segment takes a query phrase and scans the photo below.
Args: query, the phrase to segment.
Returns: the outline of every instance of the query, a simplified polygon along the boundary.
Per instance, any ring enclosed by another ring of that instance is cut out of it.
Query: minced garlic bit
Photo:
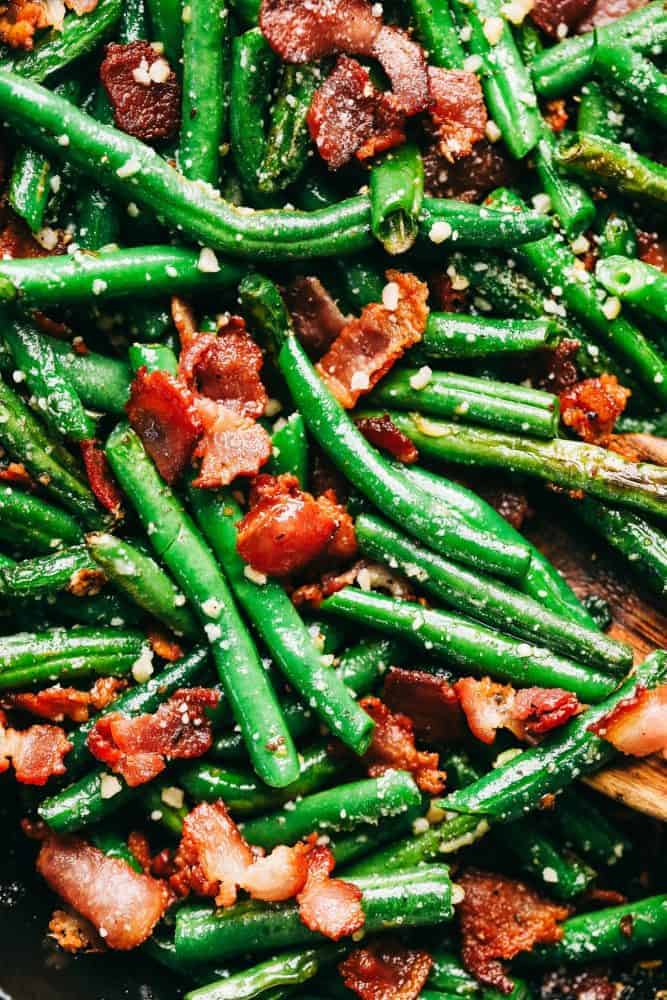
[[[445,220],[437,220],[432,226],[429,232],[429,239],[435,244],[441,244],[452,236],[452,226]]]
[[[491,46],[497,45],[501,39],[505,23],[501,17],[493,16],[485,20],[483,29],[485,37]]]
[[[208,618],[216,618],[220,613],[222,607],[221,602],[210,596],[202,605],[202,609]]]
[[[571,243],[571,248],[575,255],[579,255],[587,253],[590,248],[590,241],[582,234]]]
[[[131,157],[123,164],[117,168],[116,173],[119,178],[130,178],[141,171],[141,163],[135,157]]]
[[[182,808],[184,804],[184,791],[176,786],[169,786],[162,789],[161,794],[161,800],[167,805],[173,808],[178,809]]]
[[[204,273],[216,273],[220,271],[220,266],[215,252],[210,248],[204,247],[200,252],[197,265],[198,270]]]
[[[265,585],[268,579],[267,575],[253,568],[250,564],[246,564],[244,568],[244,576],[252,582],[258,585]]]
[[[499,141],[502,135],[501,131],[497,124],[492,119],[488,119],[485,128],[485,136],[490,142],[495,143]]]
[[[100,777],[100,797],[104,800],[109,799],[121,792],[122,788],[121,783],[117,777],[108,773],[103,773]]]
[[[602,306],[602,310],[607,319],[612,320],[618,317],[621,311],[621,303],[618,297],[614,296],[609,296]]]
[[[146,645],[139,657],[132,666],[131,670],[134,680],[138,683],[144,683],[150,679],[154,671],[153,662],[153,651]]]
[[[364,372],[355,372],[352,376],[350,382],[350,388],[354,391],[363,391],[370,388],[370,382],[368,374]]]
[[[420,368],[415,374],[410,377],[409,383],[412,388],[418,391],[424,389],[431,379],[433,374],[432,369],[426,365]]]
[[[534,0],[509,0],[509,2],[504,4],[501,8],[501,12],[505,18],[513,24],[518,26],[522,24],[528,14],[533,8],[534,4]]]
[[[536,194],[532,199],[532,204],[536,212],[540,214],[548,214],[551,209],[551,198],[545,193]]]
[[[398,284],[395,282],[389,282],[383,287],[382,298],[383,306],[390,311],[395,311],[398,307],[400,291]]]
[[[464,60],[463,69],[468,72],[476,73],[483,67],[483,61],[480,56],[475,54],[469,56]]]
[[[463,275],[459,274],[454,266],[450,265],[447,269],[446,272],[451,282],[452,289],[456,291],[461,291],[467,289],[470,283],[468,279]]]

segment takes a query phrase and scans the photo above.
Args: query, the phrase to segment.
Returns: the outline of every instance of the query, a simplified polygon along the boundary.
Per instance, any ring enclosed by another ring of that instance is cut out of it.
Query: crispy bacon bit
[[[257,418],[263,415],[267,401],[267,395],[259,375],[263,362],[262,352],[245,329],[238,329],[219,336],[212,334],[199,334],[181,355],[179,361],[179,377],[193,392],[223,403],[226,408],[244,416]]]
[[[0,230],[0,258],[20,259],[41,257],[48,256],[47,251],[35,240],[28,227],[19,217],[11,213]]]
[[[516,168],[512,161],[503,153],[502,148],[483,139],[476,143],[471,155],[451,163],[443,157],[438,144],[434,143],[424,154],[425,180],[425,190],[430,196],[452,198],[471,203],[480,201],[488,192],[497,187],[511,185],[516,175]]]
[[[418,451],[413,443],[393,422],[387,413],[379,417],[363,418],[356,421],[356,426],[371,444],[389,453],[399,461],[406,464],[411,464],[417,461],[419,457]]]
[[[9,3],[0,5],[0,42],[13,48],[28,50],[33,48],[35,31],[48,27],[53,22],[49,19],[46,5],[40,0],[10,0]]]
[[[194,486],[201,488],[215,488],[230,484],[237,476],[253,476],[268,460],[271,453],[271,439],[262,426],[251,419],[241,415],[221,404],[203,397],[196,397],[195,410],[205,431],[194,452],[194,457],[201,460],[199,475],[193,482]]]
[[[321,554],[333,536],[337,526],[336,517],[330,505],[324,507],[312,495],[301,490],[297,478],[291,475],[275,477],[263,475],[256,480],[251,499],[252,507],[239,524],[237,547],[243,559],[259,572],[272,576],[283,576],[303,567]]]
[[[371,744],[364,757],[368,772],[371,777],[379,776],[388,770],[399,769],[411,772],[417,785],[424,791],[430,794],[439,794],[444,790],[446,774],[438,769],[439,758],[436,753],[421,752],[416,749],[412,719],[401,713],[393,713],[378,697],[368,696],[360,701],[360,705],[375,722],[375,727]]]
[[[48,924],[49,934],[63,950],[71,954],[88,954],[99,953],[105,950],[104,943],[91,923],[75,911],[60,909],[55,909]]]
[[[189,759],[201,756],[209,750],[212,742],[211,723],[204,709],[216,707],[219,699],[217,691],[205,688],[188,688],[177,691],[153,713],[129,718],[118,712],[110,713],[97,720],[88,735],[87,744],[93,756],[109,765],[114,772],[122,775],[129,786],[133,787],[151,780],[164,770],[167,761],[175,759]]]
[[[180,118],[180,88],[177,77],[162,55],[158,55],[148,41],[139,40],[124,44],[111,43],[107,46],[105,57],[100,67],[100,77],[114,111],[115,126],[130,135],[147,142],[154,142],[172,137],[177,130]]]
[[[389,270],[386,275],[389,283],[385,288],[387,304],[373,303],[364,307],[360,316],[346,325],[339,336],[317,366],[318,373],[337,400],[347,409],[354,407],[361,395],[371,390],[408,348],[421,340],[429,312],[427,304],[428,287],[412,274]]]
[[[168,633],[161,628],[155,625],[151,625],[147,630],[147,637],[152,650],[161,658],[170,662],[175,662],[183,656],[183,651],[179,643],[172,638]]]
[[[346,507],[338,502],[336,492],[332,489],[328,489],[317,498],[317,504],[324,513],[329,515],[335,520],[335,526],[333,534],[326,545],[323,553],[328,561],[347,561],[353,558],[357,553],[357,543],[354,522]]]
[[[374,87],[367,69],[355,60],[341,55],[333,71],[313,96],[307,119],[310,135],[320,155],[331,169],[337,169],[350,161],[355,154],[362,161],[405,142],[404,115],[391,106],[385,95]]]
[[[600,376],[579,382],[560,393],[560,409],[562,422],[572,429],[587,442],[598,444],[605,442],[613,430],[614,424],[626,407],[631,391],[619,384],[615,375],[603,374]]]
[[[6,695],[3,699],[3,707],[21,710],[54,722],[61,722],[67,719],[77,723],[81,723],[87,721],[89,715],[90,693],[71,687],[63,687],[58,684],[35,693],[29,692]]]
[[[454,289],[451,277],[444,272],[437,272],[430,275],[429,282],[430,293],[436,310],[448,312],[464,312],[466,308],[470,287],[463,289]]]
[[[630,13],[646,5],[649,0],[597,0],[586,18],[579,23],[577,30],[581,33],[591,31]]]
[[[667,241],[661,241],[656,233],[649,233],[641,230],[637,233],[639,248],[639,255],[641,260],[659,269],[667,274]]]
[[[447,70],[437,67],[429,67],[430,112],[438,137],[438,149],[442,156],[450,162],[470,155],[476,142],[484,138],[488,118],[481,85],[475,73],[457,70]]]
[[[412,116],[427,109],[430,100],[429,79],[423,50],[418,44],[411,40],[405,32],[391,26],[383,26],[374,44],[373,54],[381,64],[392,84],[392,92],[386,96],[392,107],[408,116]]]
[[[579,374],[576,362],[576,356],[580,346],[580,342],[576,340],[564,339],[551,351],[541,352],[538,362],[545,362],[543,370],[538,373],[536,381],[539,386],[552,393],[559,394],[574,385],[579,380]]]
[[[667,466],[667,438],[648,434],[640,433],[638,434],[630,434],[612,435],[607,443],[607,447],[632,462],[648,462],[659,465]]]
[[[23,731],[8,727],[5,713],[0,711],[0,773],[7,772],[12,764],[18,783],[44,786],[50,777],[64,774],[66,769],[63,760],[72,746],[63,730],[59,726],[45,725],[34,725]]]
[[[99,442],[95,439],[88,439],[80,443],[81,452],[89,484],[98,502],[116,517],[120,516],[122,501],[122,496],[116,480],[111,471],[105,454]]]
[[[172,319],[178,333],[182,349],[187,351],[197,334],[197,326],[194,311],[190,305],[184,300],[177,296],[172,296],[171,301],[171,313]]]
[[[323,846],[314,846],[307,855],[307,877],[304,888],[297,896],[301,920],[310,930],[318,932],[335,941],[355,933],[363,927],[365,920],[365,915],[361,904],[362,894],[357,885],[338,879],[329,878],[335,866],[335,860],[330,850]]]
[[[189,390],[166,372],[161,370],[149,372],[142,366],[133,380],[126,409],[130,423],[139,436],[163,479],[172,484],[180,477],[189,463],[201,432],[201,422],[194,404],[194,399]]]
[[[395,941],[384,940],[353,951],[338,965],[345,986],[356,993],[364,1000],[416,1000],[424,987],[433,963],[429,953],[407,948]]]
[[[432,743],[450,743],[458,741],[463,735],[464,730],[461,710],[455,689],[445,678],[422,671],[391,667],[385,679],[382,698],[386,705],[394,712],[404,712],[410,719],[417,737]]]
[[[93,684],[89,693],[91,705],[98,711],[110,705],[127,686],[127,681],[121,678],[109,676],[107,677],[99,677]]]
[[[236,901],[238,889],[243,888],[254,898],[270,902],[278,902],[295,896],[305,885],[308,872],[306,858],[309,847],[302,843],[292,848],[277,846],[267,857],[262,857],[258,848],[255,853],[246,842],[221,800],[214,803],[202,803],[192,810],[184,820],[182,840],[174,860],[176,873],[171,879],[172,885],[181,896],[191,889],[201,895],[214,897],[217,906],[230,906]]]
[[[535,24],[547,34],[553,38],[560,38],[564,30],[571,32],[593,8],[596,0],[535,0],[529,15]]]
[[[105,574],[101,569],[93,568],[84,568],[78,570],[73,573],[66,587],[67,592],[77,597],[95,596],[100,593],[107,581]]]
[[[545,103],[544,118],[550,129],[555,133],[559,133],[566,128],[569,120],[566,101],[563,99],[554,99]]]
[[[10,461],[7,465],[0,468],[0,481],[23,487],[25,489],[31,489],[36,485],[34,481],[23,464],[18,462]]]
[[[488,744],[493,743],[498,729],[505,728],[522,740],[541,735],[563,724],[578,712],[580,705],[575,695],[557,688],[551,689],[535,687],[517,691],[510,685],[502,685],[486,677],[479,680],[468,676],[456,682],[454,686],[469,727],[474,736],[481,741]]]
[[[43,843],[37,861],[37,869],[52,889],[79,913],[91,922],[105,942],[112,949],[127,950],[137,947],[147,939],[169,904],[170,894],[164,883],[137,872],[125,861],[109,857],[101,850],[78,838],[60,837],[52,834]]]
[[[566,919],[571,910],[545,900],[522,882],[499,875],[472,869],[463,873],[457,880],[466,895],[458,907],[462,939],[462,957],[465,967],[482,983],[509,994],[514,986],[506,975],[502,961],[511,959],[521,952],[528,951],[537,943],[549,943],[560,940],[563,932],[557,922]]]
[[[663,684],[651,690],[639,685],[632,696],[620,702],[606,715],[588,728],[598,736],[609,742],[623,753],[635,756],[643,757],[655,752],[661,752],[667,757],[667,684]]]
[[[316,276],[298,277],[287,286],[283,294],[299,339],[309,353],[319,357],[337,337],[348,321],[347,317],[343,315],[335,301]]]

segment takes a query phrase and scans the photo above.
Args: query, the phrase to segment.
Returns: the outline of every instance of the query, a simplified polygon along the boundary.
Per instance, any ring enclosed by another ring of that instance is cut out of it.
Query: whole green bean
[[[106,453],[115,475],[146,529],[156,554],[166,565],[199,617],[206,633],[218,671],[235,718],[240,726],[254,767],[268,784],[282,786],[295,779],[298,773],[296,751],[284,721],[274,692],[253,642],[241,619],[228,587],[209,548],[173,491],[163,482],[134,431],[120,424],[107,440]]]
[[[623,102],[629,105],[640,115],[650,118],[663,128],[667,127],[667,77],[647,58],[638,51],[626,45],[598,45],[595,52],[594,67],[596,73]]]
[[[639,310],[665,322],[667,318],[667,276],[658,268],[639,260],[621,256],[611,256],[598,262],[596,269],[596,278],[610,294],[628,302]]]
[[[421,357],[437,359],[448,358],[461,359],[483,357],[491,355],[539,350],[556,343],[558,338],[556,326],[548,320],[511,319],[501,320],[478,316],[470,316],[454,313],[436,313],[430,313],[422,340],[414,350]]]
[[[595,205],[589,194],[577,183],[562,176],[555,162],[556,139],[551,129],[546,123],[542,121],[540,135],[535,152],[535,162],[537,174],[543,189],[550,200],[550,206],[568,237],[573,238],[590,228],[596,213]]]
[[[371,227],[374,235],[388,253],[394,255],[403,253],[410,249],[417,238],[419,227],[418,221],[424,194],[424,167],[420,151],[416,144],[408,143],[386,153],[382,159],[372,167],[370,180]]]
[[[442,611],[422,608],[420,604],[347,587],[327,598],[322,604],[322,610],[399,637],[406,642],[443,655],[457,670],[483,676],[487,674],[521,686],[533,685],[559,687],[573,692],[584,702],[596,702],[608,696],[615,689],[616,681],[607,674],[559,657],[544,648],[505,636],[465,618]]]
[[[628,195],[659,204],[667,202],[667,167],[636,152],[625,143],[615,143],[599,136],[580,133],[562,135],[556,151],[556,160],[564,171]]]
[[[232,39],[230,121],[230,136],[235,165],[245,193],[255,203],[264,203],[261,189],[262,169],[266,152],[265,119],[268,115],[273,79],[280,62],[259,28],[253,28]]]
[[[190,0],[183,23],[183,96],[181,108],[181,125],[178,161],[185,177],[192,180],[201,180],[216,187],[219,179],[220,161],[220,149],[223,139],[227,103],[221,97],[224,91],[226,50],[228,45],[229,17],[225,0]]]
[[[317,975],[321,968],[344,954],[345,948],[340,945],[330,945],[322,947],[285,952],[252,967],[186,993],[184,1000],[251,1000],[255,997],[266,997],[266,992],[280,986],[297,986],[307,982]]]
[[[59,684],[65,681],[76,681],[93,676],[123,676],[129,674],[134,666],[143,654],[124,654],[115,651],[111,654],[94,656],[90,655],[74,658],[52,659],[30,667],[21,667],[0,672],[0,690],[22,689],[26,687]]]
[[[118,628],[100,629],[92,627],[78,627],[72,630],[59,627],[39,632],[21,632],[13,635],[0,637],[0,672],[34,666],[54,660],[74,659],[89,656],[109,656],[115,652],[140,655],[144,644],[144,635],[139,631]]]
[[[142,367],[146,367],[148,371],[162,370],[166,371],[173,376],[177,376],[178,366],[178,361],[173,351],[165,345],[157,343],[155,344],[144,343],[140,344],[131,344],[128,354],[131,369],[135,372]]]

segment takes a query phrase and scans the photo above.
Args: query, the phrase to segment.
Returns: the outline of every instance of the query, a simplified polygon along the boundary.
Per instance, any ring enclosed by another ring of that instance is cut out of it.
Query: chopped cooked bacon
[[[428,952],[407,948],[395,941],[384,940],[354,950],[338,965],[345,987],[356,993],[364,1000],[415,1000],[419,997],[429,975],[433,962]]]
[[[543,116],[550,129],[555,133],[559,133],[567,127],[569,119],[569,114],[567,108],[567,102],[563,99],[554,99],[546,103]]]
[[[437,67],[429,67],[430,113],[437,133],[439,153],[449,162],[472,155],[474,143],[484,138],[488,118],[481,85],[475,73],[459,70],[447,70]]]
[[[595,0],[535,0],[530,11],[530,16],[536,25],[553,38],[562,38],[564,29],[569,33],[588,15],[595,3]]]
[[[631,434],[612,435],[607,443],[607,447],[632,462],[648,462],[659,465],[667,466],[667,438],[643,433]]]
[[[383,26],[375,42],[372,53],[382,66],[392,85],[392,90],[386,96],[392,107],[408,116],[412,116],[427,109],[430,99],[429,80],[423,49],[408,37],[406,33],[394,27]]]
[[[170,662],[175,662],[183,656],[183,651],[180,645],[163,629],[154,624],[147,628],[147,637],[152,650],[160,657]]]
[[[193,392],[222,403],[227,408],[246,417],[259,417],[263,415],[267,401],[267,395],[259,375],[263,362],[262,352],[245,329],[237,329],[219,336],[204,333],[196,336],[188,348],[182,352],[179,361],[179,377]]]
[[[286,288],[283,294],[299,340],[309,353],[319,357],[336,338],[348,321],[347,317],[343,315],[335,301],[317,277],[305,276],[294,279]]]
[[[172,137],[177,130],[180,118],[180,87],[176,76],[163,55],[158,55],[148,41],[138,40],[126,44],[110,43],[100,67],[100,77],[114,112],[115,126],[130,135],[147,142],[154,142]]]
[[[78,838],[51,835],[43,842],[37,861],[37,869],[52,889],[79,913],[91,922],[105,942],[112,949],[127,950],[137,947],[149,937],[154,927],[163,915],[170,901],[170,892],[164,883],[137,872],[126,861],[109,857],[101,850]]]
[[[579,374],[576,362],[576,356],[580,346],[579,340],[565,339],[560,341],[553,350],[541,352],[536,359],[541,368],[534,381],[542,388],[554,394],[559,394],[575,384],[579,378]]]
[[[661,684],[653,690],[639,685],[632,696],[622,701],[613,709],[590,727],[590,730],[625,754],[642,757],[660,751],[667,757],[667,684]]]
[[[7,726],[7,722],[4,712],[0,712],[0,773],[6,772],[13,766],[18,783],[44,786],[50,777],[64,774],[66,769],[63,760],[72,746],[63,730],[59,726],[45,725],[32,725],[28,729],[20,731]]]
[[[330,875],[335,865],[335,860],[330,850],[323,846],[314,846],[307,855],[307,877],[304,888],[297,896],[301,920],[310,930],[318,932],[335,941],[355,933],[364,926],[365,916],[361,903],[363,895],[356,885],[339,879],[332,879]]]
[[[262,475],[256,481],[251,498],[251,508],[239,524],[237,547],[240,554],[256,571],[271,576],[284,576],[301,568],[322,554],[333,538],[346,512],[326,498],[315,499],[311,494],[300,490],[297,478],[288,474],[277,477]]]
[[[263,427],[250,418],[239,414],[222,404],[204,397],[196,397],[195,408],[204,432],[194,452],[194,457],[201,460],[199,474],[192,484],[197,488],[215,488],[227,485],[238,476],[255,476],[271,456],[271,439]]]
[[[645,6],[648,0],[597,0],[589,14],[578,25],[577,30],[581,33],[591,31]]]
[[[80,446],[87,477],[91,488],[98,502],[107,510],[117,517],[121,514],[122,496],[116,480],[111,471],[105,454],[99,442],[95,438],[81,441]]]
[[[445,786],[445,772],[438,770],[438,754],[416,750],[412,719],[401,713],[393,713],[378,697],[368,696],[360,701],[360,705],[374,721],[375,727],[371,744],[363,759],[370,776],[378,776],[391,769],[399,769],[411,772],[417,785],[424,791],[430,794],[440,794]]]
[[[521,952],[530,951],[536,943],[549,943],[560,940],[563,932],[558,922],[566,919],[570,912],[568,908],[545,900],[522,882],[492,873],[471,869],[456,878],[465,894],[458,908],[462,938],[462,957],[465,967],[482,983],[509,994],[514,986],[506,975],[502,960],[509,960]]]
[[[63,950],[71,954],[90,954],[105,951],[104,943],[91,923],[79,914],[72,910],[55,909],[48,924],[49,934]]]
[[[356,421],[356,426],[370,443],[382,450],[386,451],[399,461],[406,464],[411,464],[417,461],[419,457],[418,451],[414,444],[394,423],[387,413],[378,417],[363,418]]]
[[[39,0],[9,0],[9,3],[0,5],[0,42],[11,47],[26,50],[32,49],[34,45],[34,36],[36,31],[50,26],[53,22],[49,19],[47,5]]]
[[[463,720],[457,694],[453,686],[443,677],[422,671],[391,667],[385,679],[382,695],[383,702],[393,711],[405,713],[411,721],[417,737],[432,743],[450,743],[458,741],[463,735]]]
[[[321,511],[331,516],[335,522],[334,532],[326,545],[323,553],[328,561],[347,561],[357,555],[357,543],[354,522],[346,507],[338,502],[336,493],[332,488],[317,496],[317,503]]]
[[[428,194],[434,197],[454,198],[465,202],[478,202],[490,191],[495,188],[512,184],[516,175],[516,169],[514,164],[498,145],[483,139],[476,143],[470,155],[451,163],[442,156],[438,143],[434,143],[424,154],[425,179],[425,189]]]
[[[44,689],[38,692],[25,692],[6,695],[3,699],[3,707],[18,709],[54,722],[62,722],[66,718],[77,723],[86,722],[89,716],[90,693],[71,687],[63,687],[58,684]]]
[[[194,398],[187,388],[166,372],[161,370],[149,372],[141,366],[133,380],[126,409],[130,423],[139,436],[163,479],[172,484],[180,477],[190,461],[201,432],[201,421],[194,403]]]
[[[355,156],[362,161],[405,142],[404,115],[391,106],[386,96],[374,87],[367,69],[354,59],[340,56],[333,71],[314,94],[307,117],[309,131],[320,155],[331,169],[337,169],[347,163]]]
[[[185,688],[176,692],[153,713],[129,718],[118,712],[110,713],[97,720],[87,736],[87,745],[93,756],[109,765],[114,772],[122,775],[129,786],[133,787],[151,780],[164,770],[167,760],[196,758],[207,752],[212,744],[211,723],[204,709],[216,707],[219,699],[217,691],[205,688]]]
[[[434,308],[440,311],[461,313],[465,311],[469,294],[471,290],[469,286],[464,289],[454,289],[452,279],[447,273],[441,271],[433,273],[429,276],[429,286]]]
[[[18,462],[11,461],[0,469],[0,481],[23,487],[25,489],[32,489],[36,484],[23,464]]]
[[[91,705],[98,711],[110,705],[127,686],[127,682],[125,679],[111,676],[97,678],[91,688],[89,693]]]
[[[563,423],[572,429],[587,442],[598,444],[605,442],[613,430],[614,424],[626,407],[631,391],[618,383],[617,376],[604,373],[599,377],[587,379],[577,383],[560,393],[560,412]]]
[[[550,689],[534,687],[517,691],[510,685],[502,685],[486,677],[479,680],[472,677],[465,677],[456,682],[454,686],[469,727],[476,739],[488,744],[493,743],[498,729],[507,729],[519,739],[523,740],[541,735],[563,724],[579,711],[580,705],[575,695],[557,688]]]
[[[77,597],[95,596],[100,593],[107,581],[107,579],[103,571],[97,568],[84,568],[75,571],[72,575],[66,587],[66,591]]]
[[[182,839],[174,860],[176,872],[169,881],[181,896],[191,889],[198,894],[215,898],[216,905],[223,907],[230,906],[236,901],[238,889],[243,888],[254,898],[269,902],[278,902],[295,896],[305,885],[308,872],[306,860],[309,849],[308,845],[298,844],[293,848],[278,846],[266,857],[262,857],[259,849],[254,850],[247,844],[222,801],[212,803],[201,803],[190,812],[184,820]]]
[[[667,274],[667,240],[660,241],[657,233],[651,233],[641,230],[637,234],[639,249],[639,255],[641,260],[659,269]]]
[[[408,348],[421,340],[429,312],[427,304],[428,287],[412,274],[389,270],[386,275],[389,283],[385,288],[385,299],[388,304],[374,303],[367,305],[359,316],[346,325],[339,336],[317,365],[317,371],[335,398],[347,409],[354,407],[361,395],[371,390]]]
[[[172,319],[178,333],[182,349],[187,350],[190,346],[193,340],[197,335],[197,326],[194,311],[190,305],[184,300],[177,296],[172,296],[171,301],[171,313]]]
[[[28,227],[18,216],[10,213],[0,231],[0,259],[21,259],[48,256],[47,251],[35,240]]]
[[[317,4],[308,0],[261,0],[259,22],[262,32],[273,49],[287,62],[302,63],[318,60],[325,56],[341,52],[371,56],[376,39],[383,24],[366,0],[318,0]]]

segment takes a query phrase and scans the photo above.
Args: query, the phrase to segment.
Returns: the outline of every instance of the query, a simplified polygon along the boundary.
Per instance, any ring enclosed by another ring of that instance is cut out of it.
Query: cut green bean
[[[220,166],[220,149],[223,139],[227,103],[221,97],[224,91],[226,50],[228,43],[228,13],[225,0],[191,0],[188,4],[188,16],[183,18],[183,96],[181,110],[181,125],[178,161],[185,177],[192,180],[201,180],[217,188]]]
[[[618,206],[611,205],[608,210],[600,213],[598,231],[598,245],[600,257],[605,258],[620,256],[633,258],[638,255],[637,229],[629,214]]]
[[[82,540],[82,532],[75,520],[63,510],[52,506],[33,494],[12,486],[0,484],[0,518],[3,524],[11,525],[16,537],[22,537],[24,532],[35,532],[45,543],[48,551],[67,545],[74,545]]]
[[[17,150],[14,156],[8,194],[10,204],[14,210],[27,224],[33,233],[38,232],[42,227],[50,191],[49,183],[50,165],[45,156],[26,145],[22,145]]]
[[[251,1000],[255,997],[266,997],[268,991],[280,986],[291,987],[302,985],[314,978],[323,966],[344,955],[345,947],[340,945],[326,945],[322,947],[286,952],[243,971],[186,993],[184,1000]]]
[[[463,68],[465,55],[454,20],[447,4],[431,0],[410,0],[410,9],[419,41],[427,51],[429,62],[434,65],[447,68]]]
[[[536,171],[543,189],[550,200],[550,206],[568,237],[573,238],[587,230],[593,222],[596,212],[595,204],[586,191],[577,183],[561,175],[555,162],[556,140],[550,127],[543,121],[535,155]]]
[[[623,117],[617,103],[611,100],[597,81],[590,80],[582,87],[577,117],[577,128],[579,132],[599,135],[612,141],[618,141],[621,136],[620,125]]]
[[[181,0],[146,0],[146,7],[150,19],[152,30],[151,38],[160,42],[164,45],[165,54],[171,66],[177,68],[181,59],[183,43],[183,22],[184,8]]]
[[[86,575],[96,571],[96,565],[89,555],[85,545],[80,545],[64,549],[52,555],[23,560],[15,565],[12,569],[2,571],[4,585],[9,595],[24,598],[56,593],[61,590],[67,589],[76,594],[79,577],[85,579]],[[94,580],[94,589],[100,589],[104,581]]]
[[[601,137],[580,133],[562,136],[556,151],[556,159],[564,171],[628,195],[659,204],[667,203],[667,167],[658,162],[637,153],[626,143],[615,143]]]
[[[271,106],[271,122],[267,136],[264,156],[260,171],[259,188],[265,194],[276,193],[299,181],[309,161],[311,142],[307,124],[307,116],[315,90],[321,78],[318,67],[306,65],[283,65],[276,97]]]
[[[148,648],[146,646],[136,654],[125,654],[114,652],[108,655],[84,656],[73,659],[52,659],[30,667],[21,667],[0,672],[0,690],[12,690],[35,686],[61,684],[66,681],[76,681],[97,676],[124,676],[130,673],[132,669]]]
[[[168,347],[162,344],[134,344],[130,346],[128,354],[131,369],[135,372],[142,367],[146,367],[148,371],[164,370],[173,376],[177,376],[178,366],[178,361],[173,351]]]
[[[431,313],[422,339],[415,350],[419,356],[436,359],[463,359],[539,350],[556,344],[558,337],[556,326],[547,320],[533,320],[515,319],[501,320],[478,316],[470,316],[453,313]]]
[[[305,423],[301,414],[294,412],[284,421],[277,421],[272,436],[272,455],[268,464],[268,471],[275,475],[279,475],[288,473],[296,477],[302,490],[307,488],[308,461],[308,446]]]
[[[628,45],[616,46],[598,45],[595,52],[594,68],[596,73],[623,102],[629,105],[640,115],[650,118],[663,128],[667,127],[667,76],[656,67],[652,61]]]
[[[419,227],[418,221],[424,194],[424,167],[419,149],[414,143],[407,143],[385,154],[381,161],[375,164],[371,172],[370,181],[371,227],[374,235],[388,253],[394,255],[403,253],[410,249],[417,238]]]
[[[628,302],[637,309],[664,322],[667,318],[667,276],[658,268],[639,260],[621,256],[612,256],[598,262],[596,270],[596,278],[610,294]]]
[[[610,866],[617,864],[620,859],[630,854],[632,850],[632,844],[621,830],[614,826],[599,809],[582,794],[573,787],[563,792],[558,799],[557,806],[551,816],[558,827],[561,839],[596,864]]]

